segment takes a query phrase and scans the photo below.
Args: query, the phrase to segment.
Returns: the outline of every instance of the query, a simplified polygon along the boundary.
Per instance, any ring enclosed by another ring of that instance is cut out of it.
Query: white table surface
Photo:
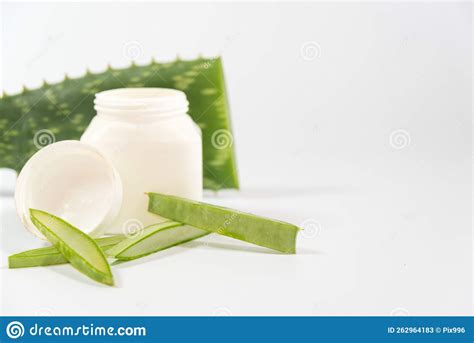
[[[297,255],[284,255],[227,238],[214,235],[161,252],[146,258],[113,267],[118,286],[110,288],[90,281],[68,265],[49,267],[10,270],[6,268],[7,255],[27,249],[42,246],[40,242],[22,227],[15,213],[12,197],[4,195],[1,199],[2,236],[1,247],[1,295],[3,315],[382,315],[467,315],[471,313],[471,231],[464,226],[469,220],[462,215],[470,211],[449,199],[459,199],[465,193],[461,187],[450,187],[422,172],[427,166],[419,165],[418,175],[425,175],[405,186],[390,187],[369,173],[372,187],[365,185],[317,185],[310,187],[247,187],[239,192],[227,191],[217,194],[206,194],[206,201],[281,219],[305,226],[315,222],[317,230],[310,230],[299,235]],[[430,187],[432,182],[440,182],[437,196]]]
[[[13,177],[0,173],[0,259],[1,314],[8,315],[347,315],[466,315],[472,313],[473,286],[472,164],[472,5],[468,3],[390,3],[303,2],[222,3],[188,4],[184,11],[182,3],[55,3],[35,4],[10,2],[3,5],[3,68],[2,87],[11,95],[26,85],[31,89],[45,79],[51,82],[62,79],[64,74],[82,75],[87,67],[100,72],[108,64],[130,65],[130,57],[123,51],[132,43],[140,49],[137,62],[146,64],[153,56],[165,62],[178,53],[183,57],[222,55],[232,115],[233,132],[242,190],[205,195],[207,201],[299,224],[317,222],[321,226],[316,235],[300,234],[296,256],[282,255],[216,235],[113,268],[118,283],[114,289],[96,284],[68,266],[10,270],[6,268],[7,255],[40,246],[41,242],[21,227],[12,202]],[[83,17],[88,17],[88,29],[84,30]]]

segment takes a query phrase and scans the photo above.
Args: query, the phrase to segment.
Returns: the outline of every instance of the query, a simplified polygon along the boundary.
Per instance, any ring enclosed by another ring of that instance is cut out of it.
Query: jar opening
[[[94,102],[96,111],[103,113],[121,115],[135,115],[139,114],[150,115],[169,115],[175,113],[187,113],[188,107],[188,102],[185,93],[179,90],[164,88],[121,88],[101,92],[96,94]]]

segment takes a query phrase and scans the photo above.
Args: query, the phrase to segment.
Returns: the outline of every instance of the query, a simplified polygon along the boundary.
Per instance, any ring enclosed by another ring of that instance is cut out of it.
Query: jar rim
[[[157,115],[161,114],[182,113],[187,113],[188,107],[188,102],[185,93],[179,90],[168,88],[161,88],[149,87],[147,88],[121,88],[103,91],[96,94],[94,102],[96,111],[126,115],[127,113],[131,113],[135,114],[139,113]]]

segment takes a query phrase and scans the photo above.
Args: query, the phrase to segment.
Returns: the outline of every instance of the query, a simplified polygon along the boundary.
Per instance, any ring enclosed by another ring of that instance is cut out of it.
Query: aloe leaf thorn
[[[216,190],[228,188],[239,188],[233,141],[220,145],[215,133],[226,132],[231,136],[232,132],[221,58],[205,59],[200,58],[193,60],[177,60],[171,63],[157,63],[153,62],[143,66],[131,66],[121,69],[109,67],[103,72],[95,73],[88,70],[84,76],[76,78],[66,76],[60,83],[50,84],[45,81],[41,87],[36,89],[24,89],[22,93],[8,96],[5,91],[0,99],[0,112],[3,116],[0,120],[0,130],[5,131],[15,126],[15,130],[11,130],[10,134],[0,135],[0,168],[11,168],[20,171],[25,161],[37,151],[33,138],[39,130],[46,129],[54,132],[56,141],[71,139],[79,139],[95,114],[93,101],[95,93],[106,90],[127,87],[159,87],[179,89],[185,92],[189,102],[189,114],[202,130],[203,152],[203,180],[204,188]],[[64,120],[63,108],[69,108],[68,120]],[[54,105],[50,102],[54,98]]]

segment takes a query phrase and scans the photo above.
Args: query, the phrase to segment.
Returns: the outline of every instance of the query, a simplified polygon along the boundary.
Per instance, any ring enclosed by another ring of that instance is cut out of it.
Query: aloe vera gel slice
[[[106,251],[106,254],[119,260],[131,260],[146,256],[159,251],[187,242],[207,235],[210,232],[181,224],[181,223],[171,221],[152,225],[144,229],[141,233],[122,241],[110,249]]]
[[[96,281],[109,285],[113,285],[114,283],[110,267],[104,254],[96,242],[86,234],[60,218],[46,212],[40,210],[30,209],[31,220],[40,231],[67,260],[79,271]]]
[[[149,199],[148,211],[166,218],[184,223],[204,230],[213,232],[258,245],[286,253],[295,253],[296,238],[299,228],[294,225],[241,212],[226,208],[194,201],[178,197],[156,193],[148,193]]]
[[[44,266],[56,265],[70,263],[54,246],[42,248],[34,249],[9,256],[8,260],[9,268],[20,268]],[[124,240],[125,236],[121,235],[99,238],[95,240],[101,249],[104,251],[114,246],[118,243]]]

